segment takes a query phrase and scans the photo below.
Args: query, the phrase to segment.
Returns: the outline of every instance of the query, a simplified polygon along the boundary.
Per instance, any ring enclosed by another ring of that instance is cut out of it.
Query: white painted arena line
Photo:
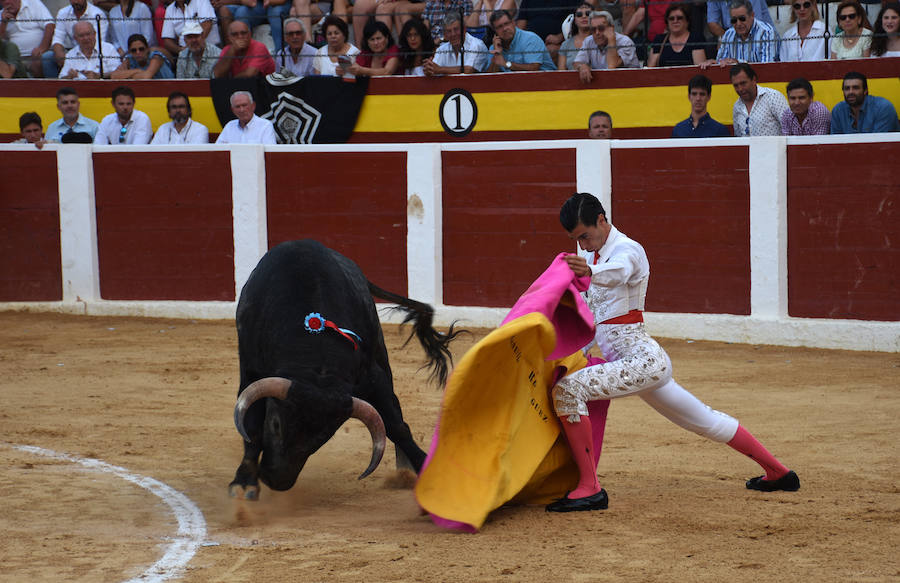
[[[186,496],[164,483],[152,478],[133,473],[124,468],[91,458],[82,458],[34,446],[11,444],[1,444],[23,452],[81,465],[90,470],[112,474],[145,489],[158,497],[171,508],[178,522],[177,535],[162,557],[140,575],[129,580],[124,583],[154,583],[168,580],[181,574],[184,568],[205,540],[207,535],[206,522],[200,509]]]

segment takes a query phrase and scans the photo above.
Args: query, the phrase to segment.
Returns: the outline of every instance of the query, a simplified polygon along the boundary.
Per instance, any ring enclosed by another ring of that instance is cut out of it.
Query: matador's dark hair
[[[560,211],[560,222],[565,230],[571,232],[579,223],[588,226],[596,225],[599,215],[606,217],[606,213],[600,201],[594,196],[588,193],[576,193],[569,198],[563,205]]]

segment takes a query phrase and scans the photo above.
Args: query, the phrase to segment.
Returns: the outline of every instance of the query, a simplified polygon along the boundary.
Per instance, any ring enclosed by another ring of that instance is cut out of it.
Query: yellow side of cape
[[[561,432],[549,395],[556,370],[561,366],[572,372],[588,364],[581,351],[556,361],[543,360],[553,351],[556,341],[553,325],[542,313],[529,313],[496,329],[467,352],[454,370],[448,382],[435,438],[437,442],[430,461],[419,477],[415,490],[420,505],[430,513],[480,528],[491,511],[507,503],[544,503],[561,496],[576,483],[578,474]]]

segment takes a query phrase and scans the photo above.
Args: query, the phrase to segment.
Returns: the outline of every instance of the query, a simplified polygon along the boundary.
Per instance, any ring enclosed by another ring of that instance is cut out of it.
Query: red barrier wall
[[[897,188],[897,162],[900,158],[900,143],[788,146],[788,163],[788,295],[790,316],[800,317],[900,321],[900,195]]]
[[[265,152],[266,176],[268,243],[270,248],[283,241],[306,238],[316,239],[352,259],[360,266],[370,281],[387,290],[405,295],[407,288],[406,244],[407,228],[406,205],[407,189],[405,152],[361,152],[349,153],[327,152],[300,153],[294,152]]]
[[[612,149],[613,222],[622,232],[643,244],[650,260],[652,276],[647,301],[647,310],[663,312],[750,314],[750,198],[748,168],[748,147],[674,149]]]
[[[575,149],[551,150],[479,151],[461,152],[444,151],[442,155],[443,177],[442,187],[443,207],[443,297],[445,305],[472,305],[492,307],[510,307],[545,268],[548,260],[560,252],[573,250],[574,246],[560,226],[557,218],[560,205],[576,190]]]
[[[15,171],[5,172],[0,184],[0,301],[58,301],[62,299],[62,287],[57,162],[55,152],[5,152],[3,156],[4,167]]]
[[[137,153],[104,153],[94,152],[94,178],[96,199],[101,298],[111,300],[206,300],[233,301],[235,297],[231,177],[229,152]]]

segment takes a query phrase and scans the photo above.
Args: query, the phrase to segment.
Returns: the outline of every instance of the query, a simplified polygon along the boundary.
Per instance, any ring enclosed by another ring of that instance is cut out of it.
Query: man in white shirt
[[[167,101],[167,112],[172,121],[159,126],[152,140],[150,145],[195,144],[209,144],[208,128],[202,124],[191,119],[192,111],[188,96],[181,92],[176,92],[170,94]]]
[[[74,32],[77,45],[66,53],[65,61],[59,75],[60,79],[94,79],[109,78],[111,73],[120,65],[121,61],[118,52],[112,44],[104,42],[97,44],[95,29],[89,22],[81,21],[75,24]]]
[[[189,22],[199,23],[203,31],[202,35],[206,43],[218,45],[220,41],[215,12],[209,0],[176,0],[167,6],[165,13],[165,19],[161,34],[161,40],[163,47],[173,55],[179,54],[186,46],[186,42],[183,37],[185,25]]]
[[[55,78],[59,76],[59,72],[66,57],[66,52],[76,46],[77,42],[74,34],[75,25],[79,22],[84,21],[89,22],[96,32],[96,17],[101,17],[101,41],[109,41],[109,28],[108,17],[104,11],[85,0],[69,0],[70,5],[62,8],[57,13],[54,33],[50,51],[45,52],[42,57],[42,62],[44,77],[49,78]]]
[[[581,81],[586,84],[592,81],[591,70],[613,69],[622,67],[631,68],[640,68],[640,63],[637,58],[634,42],[627,36],[615,32],[614,22],[609,12],[605,11],[596,11],[592,13],[590,24],[593,35],[585,39],[580,50],[574,60],[575,68],[579,73]]]
[[[759,86],[757,75],[749,63],[739,63],[731,67],[730,74],[732,84],[738,97],[733,107],[733,130],[734,136],[781,136],[781,117],[784,111],[790,108],[783,94],[776,90]]]
[[[18,47],[21,55],[26,62],[28,69],[33,77],[40,77],[42,72],[42,55],[50,49],[55,29],[55,23],[52,15],[40,0],[3,0],[2,5],[3,9],[0,13],[0,37],[7,39]]]
[[[433,57],[425,60],[423,66],[426,76],[463,73],[475,73],[482,72],[487,69],[489,61],[489,55],[486,45],[481,41],[466,32],[460,13],[456,11],[451,11],[446,13],[443,24],[444,41],[437,49]]]
[[[255,104],[252,94],[247,91],[237,91],[230,96],[231,109],[237,119],[229,121],[225,126],[215,142],[219,144],[277,144],[277,139],[273,124],[269,121],[255,115]]]
[[[120,86],[112,91],[112,103],[115,109],[114,113],[108,115],[101,121],[99,130],[95,136],[94,143],[100,145],[116,144],[123,145],[144,145],[149,143],[153,134],[151,121],[146,113],[134,109],[135,97],[133,90],[125,86]]]
[[[307,33],[302,21],[298,18],[292,17],[284,20],[284,38],[287,45],[275,54],[276,69],[284,75],[288,74],[299,77],[314,75],[313,60],[317,53],[316,49],[306,42]]]

